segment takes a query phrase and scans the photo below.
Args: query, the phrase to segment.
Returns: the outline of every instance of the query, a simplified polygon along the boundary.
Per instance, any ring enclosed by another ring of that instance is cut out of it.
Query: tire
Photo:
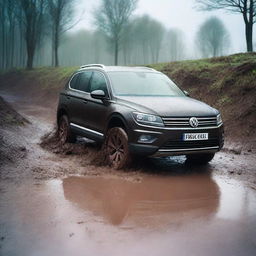
[[[69,121],[68,122],[68,117],[66,115],[62,115],[59,120],[58,125],[58,136],[59,140],[62,145],[66,143],[74,143],[76,141],[76,137],[75,134],[73,134],[70,128]]]
[[[105,142],[105,153],[107,162],[112,168],[117,169],[121,169],[128,166],[131,161],[131,155],[129,151],[128,138],[127,134],[123,128],[115,127],[108,130]]]
[[[200,164],[206,164],[211,161],[214,157],[215,153],[205,153],[201,154],[195,154],[187,155],[186,157],[187,161],[186,161],[187,163]]]

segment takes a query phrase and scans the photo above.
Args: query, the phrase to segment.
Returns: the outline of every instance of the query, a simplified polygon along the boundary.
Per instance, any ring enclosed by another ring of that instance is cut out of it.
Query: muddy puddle
[[[241,183],[235,180],[226,180],[208,173],[171,176],[151,175],[144,175],[139,178],[132,179],[110,175],[87,177],[69,177],[62,180],[53,180],[38,183],[9,185],[7,190],[1,189],[0,217],[1,223],[0,244],[3,255],[148,255],[256,255],[256,191],[246,187]]]

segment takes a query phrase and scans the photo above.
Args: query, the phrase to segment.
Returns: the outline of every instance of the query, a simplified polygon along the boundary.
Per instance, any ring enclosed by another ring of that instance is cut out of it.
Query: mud
[[[0,255],[107,255],[256,255],[256,177],[255,172],[256,160],[253,152],[231,148],[217,154],[213,161],[208,166],[189,166],[182,157],[159,159],[140,159],[127,170],[115,171],[100,163],[102,159],[99,147],[93,142],[80,137],[76,144],[59,145],[54,132],[55,122],[55,108],[38,106],[29,102],[23,96],[0,93],[21,115],[24,119],[30,121],[18,126],[15,122],[7,126],[0,125],[0,251]]]

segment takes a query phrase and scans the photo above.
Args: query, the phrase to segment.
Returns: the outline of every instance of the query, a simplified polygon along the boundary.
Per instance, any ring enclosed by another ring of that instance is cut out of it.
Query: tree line
[[[56,66],[58,66],[58,50],[60,42],[60,37],[63,32],[71,26],[73,13],[74,0],[0,0],[0,21],[1,25],[0,29],[1,41],[0,45],[1,53],[1,61],[0,66],[2,69],[17,66],[25,66],[30,70],[33,66],[35,55],[40,58],[40,48],[42,48],[46,40],[51,41],[52,47],[52,63]]]
[[[174,61],[193,57],[185,50],[191,47],[191,42],[186,48],[186,35],[177,28],[168,29],[160,22],[147,15],[137,17],[133,15],[137,7],[138,0],[101,0],[100,5],[94,13],[95,30],[82,30],[75,32],[68,32],[79,20],[74,10],[77,3],[73,0],[0,0],[0,51],[1,55],[0,64],[0,69],[6,69],[14,67],[26,67],[30,69],[34,66],[41,66],[77,65],[88,63],[122,64],[126,65],[155,63],[161,61]],[[229,34],[221,20],[215,17],[209,17],[199,28],[194,40],[195,51],[199,53],[197,57],[207,57],[218,56],[228,53],[230,43]],[[252,33],[256,15],[256,0],[196,0],[199,10],[210,11],[216,9],[225,8],[229,11],[242,13],[245,24],[247,51],[253,51]]]

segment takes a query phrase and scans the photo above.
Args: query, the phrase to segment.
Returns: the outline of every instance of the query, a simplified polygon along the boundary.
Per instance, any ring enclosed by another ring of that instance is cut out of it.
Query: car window
[[[92,74],[92,72],[90,71],[85,71],[87,72],[83,72],[79,73],[79,77],[76,83],[76,89],[81,91],[88,92],[89,92],[89,84]]]
[[[117,72],[108,72],[109,77],[111,81],[113,89],[115,95],[122,96],[142,96],[171,97],[185,97],[185,94],[180,90],[176,84],[165,75],[161,73],[151,72],[121,72]]]
[[[89,92],[89,84],[92,74],[92,72],[91,71],[87,71],[85,72],[81,72],[74,75],[70,82],[70,87],[73,89],[82,91],[87,92]]]
[[[95,90],[100,90],[104,91],[106,95],[108,95],[107,84],[106,85],[106,80],[103,74],[99,72],[93,72],[93,74],[90,84],[90,91],[88,92],[91,92]]]
[[[78,76],[80,74],[75,74],[72,78],[70,82],[70,86],[72,89],[76,89],[77,87],[76,88],[77,84]]]

